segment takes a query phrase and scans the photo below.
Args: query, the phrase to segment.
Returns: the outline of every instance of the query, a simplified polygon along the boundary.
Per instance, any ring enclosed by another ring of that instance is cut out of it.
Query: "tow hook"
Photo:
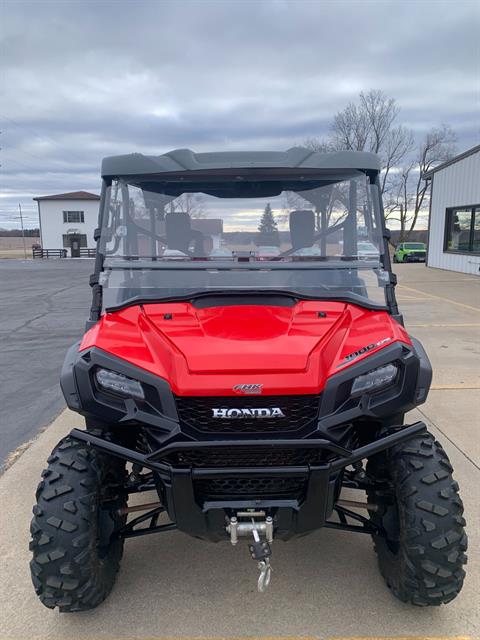
[[[249,550],[252,558],[257,561],[257,566],[260,572],[257,584],[258,591],[262,593],[266,590],[270,583],[272,568],[270,562],[270,558],[272,554],[271,544],[273,541],[273,517],[264,515],[266,513],[262,511],[255,512],[250,511],[238,512],[236,516],[231,516],[225,530],[230,534],[231,545],[235,546],[238,542],[238,537],[252,535],[253,537],[253,542],[249,543]],[[261,539],[260,534],[264,535],[265,539]]]

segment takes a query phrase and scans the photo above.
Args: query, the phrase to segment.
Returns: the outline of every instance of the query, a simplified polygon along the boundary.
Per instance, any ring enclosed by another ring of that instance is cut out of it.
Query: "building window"
[[[445,232],[444,251],[448,252],[467,253],[476,253],[480,254],[480,205],[451,208],[446,209]]]
[[[63,222],[66,223],[84,223],[84,211],[63,211]]]
[[[80,242],[80,247],[82,248],[87,247],[87,235],[85,234],[63,234],[63,247],[66,248],[70,248],[71,244],[72,238],[78,238]]]

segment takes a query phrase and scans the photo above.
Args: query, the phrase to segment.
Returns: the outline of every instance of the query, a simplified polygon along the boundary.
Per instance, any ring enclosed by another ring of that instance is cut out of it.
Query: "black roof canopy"
[[[301,147],[294,147],[284,152],[244,151],[196,153],[188,149],[178,149],[159,156],[149,156],[138,153],[106,157],[102,163],[102,176],[112,178],[122,176],[136,178],[135,182],[156,181],[169,181],[170,179],[193,180],[203,175],[234,175],[234,170],[243,175],[248,174],[269,173],[272,177],[276,174],[297,175],[304,173],[310,175],[352,173],[356,171],[373,172],[380,172],[380,162],[377,155],[369,152],[345,151],[322,153]]]

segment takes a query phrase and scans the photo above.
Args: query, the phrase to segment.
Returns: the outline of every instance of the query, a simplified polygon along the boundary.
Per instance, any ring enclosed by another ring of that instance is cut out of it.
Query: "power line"
[[[1,118],[11,123],[20,128],[21,128],[38,138],[48,140],[54,145],[63,151],[65,149],[55,141],[52,137],[45,134],[41,134],[37,132],[30,127],[19,123],[12,119],[4,115],[0,114],[0,118]],[[79,162],[86,162],[77,156],[70,154],[70,157],[76,158]]]
[[[59,163],[66,163],[62,160],[56,160],[55,157],[47,156],[41,156],[33,154],[31,152],[23,150],[24,149],[15,148],[14,153],[18,153],[22,154],[27,155],[33,158],[41,161],[45,163],[47,161]],[[2,151],[6,151],[13,150],[12,146],[5,149],[0,149]],[[81,162],[84,165],[89,164],[85,160]]]
[[[19,149],[19,147],[15,148],[15,153],[20,153],[26,155],[28,155],[35,159],[38,159],[44,162],[45,161],[45,157],[43,157],[33,154],[30,152],[23,149]],[[0,148],[1,151],[4,151],[4,148]],[[13,147],[7,147],[7,149],[11,148]],[[4,132],[0,131],[0,134]]]
[[[45,162],[46,158],[45,156],[43,157],[33,154],[30,152],[23,149],[15,148],[15,153],[20,153],[42,161]]]
[[[6,161],[9,162],[13,163],[25,168],[30,172],[32,172],[32,167],[24,164],[15,160],[11,160],[13,159],[6,158]],[[8,168],[4,165],[1,165],[2,170]]]
[[[57,174],[63,174],[74,173],[64,170],[71,165],[65,163],[60,165],[49,167],[44,164],[41,168],[37,165],[28,165],[17,160],[4,155],[4,164],[0,165],[1,168],[5,170],[8,169],[7,163],[13,163],[28,170],[30,173],[37,174],[44,174],[48,173]],[[74,174],[94,173],[89,166],[84,169],[75,169]],[[43,160],[45,164],[45,159],[43,159]]]

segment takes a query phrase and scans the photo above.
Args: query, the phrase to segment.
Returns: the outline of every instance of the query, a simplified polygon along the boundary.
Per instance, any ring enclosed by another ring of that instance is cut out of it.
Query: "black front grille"
[[[289,466],[296,466],[317,465],[325,462],[330,454],[325,450],[310,448],[290,448],[258,446],[243,447],[222,448],[194,449],[171,453],[164,458],[165,461],[175,467],[210,468],[223,468]]]
[[[176,397],[177,410],[181,422],[202,432],[215,433],[256,433],[289,432],[299,430],[314,422],[318,416],[320,395],[297,395],[295,396],[246,396],[212,397]],[[285,417],[261,417],[245,416],[233,418],[213,418],[213,409],[243,409],[279,408]]]
[[[195,490],[198,496],[204,499],[218,499],[239,496],[243,499],[255,499],[259,497],[266,498],[264,497],[296,499],[300,498],[305,486],[305,480],[301,478],[268,478],[233,478],[206,480],[199,480],[195,482]]]

